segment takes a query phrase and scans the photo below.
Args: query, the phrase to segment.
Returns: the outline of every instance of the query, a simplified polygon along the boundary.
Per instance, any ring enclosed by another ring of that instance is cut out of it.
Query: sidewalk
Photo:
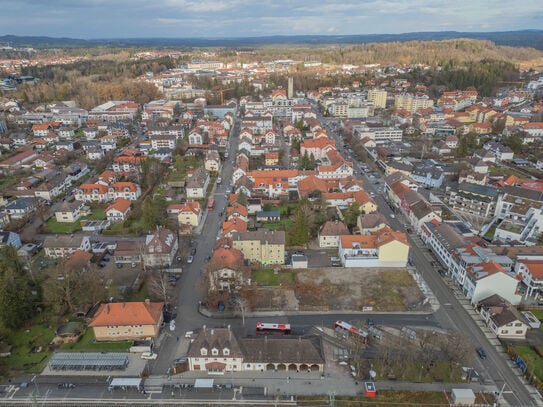
[[[263,372],[244,372],[226,373],[222,375],[207,375],[206,378],[214,380],[214,384],[230,384],[236,387],[262,388],[262,393],[269,396],[278,395],[284,396],[295,395],[325,395],[333,393],[337,395],[348,396],[361,395],[364,381],[356,381],[347,373],[343,374],[323,375],[317,372],[303,372],[283,371],[277,372],[271,371]],[[454,388],[469,388],[476,392],[491,392],[500,391],[493,385],[483,385],[476,383],[420,383],[389,381],[377,381],[375,383],[378,390],[436,391],[435,392],[449,391]],[[163,376],[152,376],[146,379],[145,388],[157,388],[162,385],[183,384],[193,384],[197,378],[202,378],[202,372],[186,372],[171,377]]]

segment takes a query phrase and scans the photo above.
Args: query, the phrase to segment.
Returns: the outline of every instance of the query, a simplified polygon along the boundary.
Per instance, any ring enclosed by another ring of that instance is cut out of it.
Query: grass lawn
[[[291,226],[293,222],[289,219],[283,219],[283,220],[272,222],[264,222],[262,223],[262,227],[272,231],[280,230],[287,231]]]
[[[93,352],[91,351],[104,352],[119,352],[128,351],[131,345],[132,345],[132,341],[108,342],[94,342],[94,335],[92,329],[88,329],[78,342],[74,343],[66,344],[62,345],[60,349],[63,350],[84,351]]]
[[[51,353],[48,346],[54,336],[54,327],[48,322],[49,318],[42,316],[38,316],[27,329],[23,328],[13,332],[8,337],[8,342],[13,348],[12,355],[1,360],[5,363],[8,371],[15,375],[27,373],[37,373],[42,371]],[[32,348],[37,350],[41,347],[41,351],[29,353]]]
[[[541,357],[533,350],[528,346],[514,346],[517,353],[528,366],[528,372],[533,372],[539,379],[543,381],[543,361]]]
[[[82,229],[81,225],[79,220],[72,223],[58,222],[54,216],[47,221],[47,228],[50,233],[59,233],[64,234],[73,233]],[[80,220],[106,220],[106,215],[104,209],[100,208],[95,208],[90,215],[80,218]]]
[[[279,272],[276,275],[272,269],[264,269],[262,270],[256,270],[252,272],[252,278],[258,285],[269,286],[277,286],[281,284],[289,285],[294,283],[295,277],[294,273],[290,272]]]
[[[539,309],[537,310],[530,310],[530,311],[535,317],[541,321],[542,319],[543,321],[543,310]]]
[[[443,392],[400,391],[386,390],[379,391],[377,384],[378,396],[374,398],[367,398],[363,396],[355,397],[347,397],[337,396],[335,399],[337,406],[384,406],[390,403],[401,405],[405,407],[429,405],[440,405],[444,406],[449,404]],[[328,405],[329,399],[309,396],[299,396],[297,399],[298,405],[305,406]],[[360,391],[362,394],[363,390],[361,385]]]
[[[383,361],[373,361],[374,369],[377,373],[377,378],[381,380],[387,380],[389,374],[393,374],[396,378],[396,380],[410,382],[427,382],[427,383],[439,381],[444,382],[461,382],[461,369],[456,366],[451,367],[449,361],[438,361],[434,362],[433,366],[422,366],[420,362],[402,360],[404,361],[390,361],[386,366],[382,366]]]

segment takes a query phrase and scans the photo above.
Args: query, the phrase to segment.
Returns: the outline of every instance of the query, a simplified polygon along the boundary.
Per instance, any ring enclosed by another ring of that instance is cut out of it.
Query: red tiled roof
[[[156,325],[160,321],[164,304],[163,302],[128,302],[126,303],[110,303],[101,305],[92,321],[89,324],[90,327],[118,325],[124,326],[127,325]]]

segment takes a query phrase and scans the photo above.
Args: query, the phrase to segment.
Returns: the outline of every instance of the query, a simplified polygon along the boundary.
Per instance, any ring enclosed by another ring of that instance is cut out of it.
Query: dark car
[[[71,383],[59,383],[58,386],[59,389],[71,389],[76,387],[75,384]]]
[[[105,262],[101,262],[97,265],[101,268],[103,268],[107,265],[106,264]]]
[[[195,247],[191,249],[191,255],[193,255],[193,257],[196,253],[197,249]]]
[[[478,347],[476,350],[478,354],[481,359],[486,359],[486,355],[487,356],[485,351],[482,347]]]

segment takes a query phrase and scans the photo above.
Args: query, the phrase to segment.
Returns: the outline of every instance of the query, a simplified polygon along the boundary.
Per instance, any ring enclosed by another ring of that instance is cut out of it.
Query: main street
[[[407,234],[410,245],[410,256],[417,271],[423,278],[441,304],[440,308],[434,315],[443,328],[462,333],[468,342],[467,347],[472,350],[471,354],[474,367],[495,383],[498,389],[504,389],[503,396],[509,404],[519,406],[536,405],[535,398],[530,395],[520,379],[520,372],[509,367],[506,360],[506,355],[502,354],[492,345],[476,323],[463,307],[444,280],[432,265],[428,249],[419,246],[413,236]],[[378,177],[379,184],[374,184],[368,174],[360,170],[360,164],[353,157],[353,166],[356,171],[363,174],[364,188],[368,193],[373,193],[380,212],[386,216],[391,227],[395,230],[403,230],[403,224],[407,223],[398,212],[392,210],[381,193],[374,187],[378,185],[383,186],[384,179]],[[327,120],[321,118],[329,136],[334,138],[337,144],[343,146],[343,141]],[[474,349],[481,345],[487,353],[486,359],[482,360],[477,357]]]
[[[216,240],[222,221],[219,214],[224,211],[231,188],[230,184],[232,176],[235,153],[240,130],[238,121],[236,121],[229,140],[228,148],[229,158],[223,161],[219,177],[224,181],[213,189],[213,196],[215,200],[215,209],[207,211],[203,226],[199,234],[193,236],[194,246],[196,250],[192,264],[183,264],[183,274],[178,283],[179,288],[176,303],[176,328],[173,333],[166,327],[164,333],[164,337],[160,347],[159,357],[153,365],[153,374],[165,374],[171,366],[173,360],[181,355],[178,352],[179,337],[184,335],[188,331],[200,328],[205,324],[217,325],[228,324],[240,324],[239,319],[214,321],[206,318],[198,312],[198,303],[205,299],[206,290],[203,285],[204,281],[203,276],[207,260],[214,250]]]

